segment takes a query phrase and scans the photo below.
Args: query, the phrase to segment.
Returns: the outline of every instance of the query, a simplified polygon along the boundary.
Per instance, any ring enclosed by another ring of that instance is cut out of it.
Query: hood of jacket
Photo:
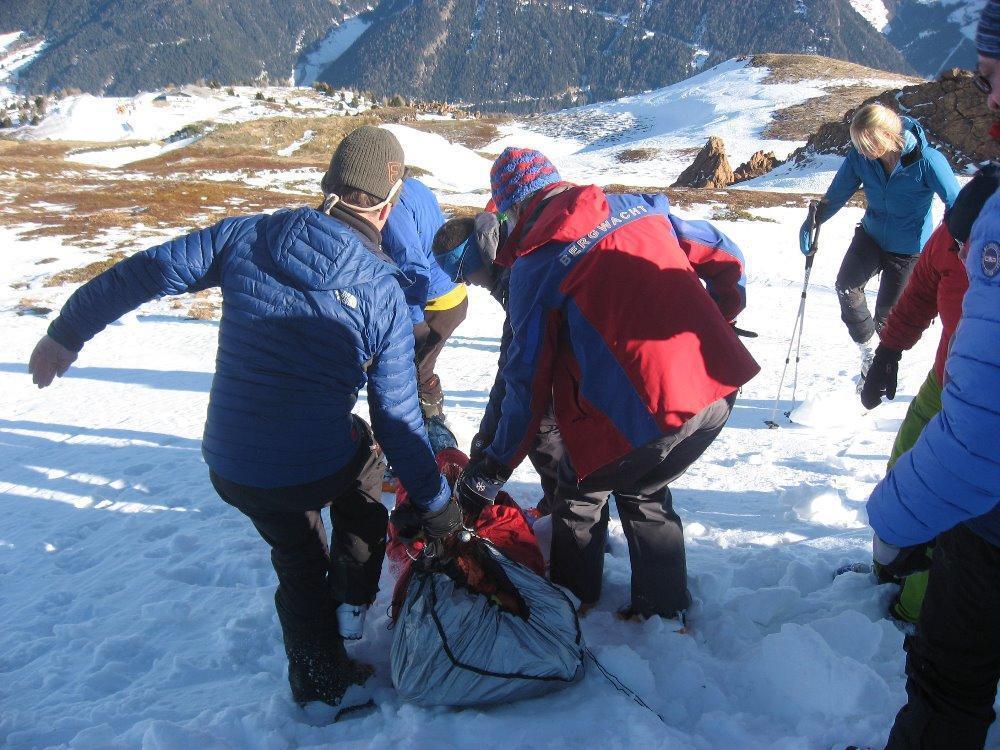
[[[609,206],[604,192],[595,185],[571,186],[566,183],[557,183],[525,202],[517,223],[498,254],[496,262],[500,265],[509,267],[516,259],[550,242],[569,243],[583,237],[609,216]],[[552,196],[558,187],[563,190]]]
[[[928,147],[929,145],[924,129],[916,120],[908,117],[902,117],[904,144],[902,151],[903,155],[909,154],[919,147],[921,150]]]
[[[312,208],[302,208],[277,212],[271,217],[266,229],[268,249],[275,264],[304,290],[327,291],[345,288],[367,283],[384,276],[395,276],[405,284],[406,278],[387,256],[369,242],[360,232]]]

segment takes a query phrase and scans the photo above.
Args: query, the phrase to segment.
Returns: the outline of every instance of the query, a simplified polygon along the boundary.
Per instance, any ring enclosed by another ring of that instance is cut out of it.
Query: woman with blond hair
[[[860,390],[873,356],[872,336],[881,328],[905,286],[922,248],[932,231],[931,203],[936,193],[949,208],[959,192],[959,185],[945,157],[929,145],[922,127],[913,119],[899,116],[889,108],[877,103],[860,107],[852,118],[850,132],[852,146],[820,204],[816,219],[820,224],[835,215],[861,186],[865,191],[867,209],[842,262],[836,281],[842,319],[861,351]],[[881,277],[873,318],[865,297],[865,286],[878,273]],[[809,220],[800,230],[800,248],[804,254],[809,254]]]

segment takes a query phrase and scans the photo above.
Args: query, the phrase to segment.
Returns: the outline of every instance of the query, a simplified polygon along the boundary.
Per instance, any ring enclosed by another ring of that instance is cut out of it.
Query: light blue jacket
[[[947,360],[941,412],[928,424],[912,449],[903,456],[874,491],[867,505],[871,525],[882,540],[902,547],[928,541],[961,522],[994,545],[1000,546],[1000,455],[998,440],[1000,433],[1000,191],[988,200],[972,230],[967,268],[970,285],[964,299],[962,319],[952,339],[951,351]]]
[[[836,214],[859,188],[863,187],[868,207],[862,221],[862,228],[884,251],[910,256],[919,253],[933,230],[931,207],[934,193],[950,208],[959,193],[959,185],[945,157],[929,145],[922,127],[914,119],[903,117],[905,146],[899,162],[889,176],[878,160],[865,158],[852,146],[824,197],[818,218],[821,223]]]

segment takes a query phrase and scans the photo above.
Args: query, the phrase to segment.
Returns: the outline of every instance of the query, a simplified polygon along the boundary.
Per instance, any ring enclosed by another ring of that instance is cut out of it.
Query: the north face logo
[[[358,305],[358,300],[354,295],[346,291],[338,290],[333,293],[340,303],[351,309],[356,309]]]

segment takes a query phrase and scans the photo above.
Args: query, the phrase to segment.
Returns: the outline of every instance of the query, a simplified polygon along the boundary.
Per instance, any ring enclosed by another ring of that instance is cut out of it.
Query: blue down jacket
[[[121,315],[156,297],[221,286],[223,301],[216,365],[203,441],[203,455],[208,465],[224,479],[265,489],[307,483],[335,473],[355,455],[358,445],[351,415],[360,388],[367,384],[370,413],[377,440],[418,506],[440,508],[448,499],[448,488],[440,476],[424,429],[416,393],[412,330],[396,268],[364,234],[313,209],[304,208],[230,219],[131,256],[82,286],[72,295],[48,331],[55,340],[74,351]]]
[[[852,146],[825,195],[820,210],[819,221],[826,221],[842,208],[859,187],[863,187],[868,206],[860,226],[886,252],[910,255],[919,253],[932,232],[931,202],[936,193],[949,208],[959,193],[959,186],[949,164],[943,155],[929,145],[922,127],[914,120],[903,117],[905,145],[899,163],[888,177],[878,159],[865,158]]]
[[[406,178],[398,203],[394,207],[382,232],[383,249],[395,262],[411,282],[404,290],[412,323],[416,325],[424,320],[424,308],[428,301],[444,295],[453,290],[456,285],[436,262],[432,248],[434,236],[444,222],[444,216],[432,191],[415,178]]]
[[[941,412],[927,425],[914,447],[908,451],[875,489],[867,505],[871,525],[882,540],[902,547],[924,542],[962,522],[993,545],[1000,545],[1000,455],[997,451],[997,437],[1000,433],[1000,193],[996,193],[986,204],[972,231],[967,266],[970,285],[963,302],[963,317],[953,337],[951,351],[945,365],[946,375]]]

